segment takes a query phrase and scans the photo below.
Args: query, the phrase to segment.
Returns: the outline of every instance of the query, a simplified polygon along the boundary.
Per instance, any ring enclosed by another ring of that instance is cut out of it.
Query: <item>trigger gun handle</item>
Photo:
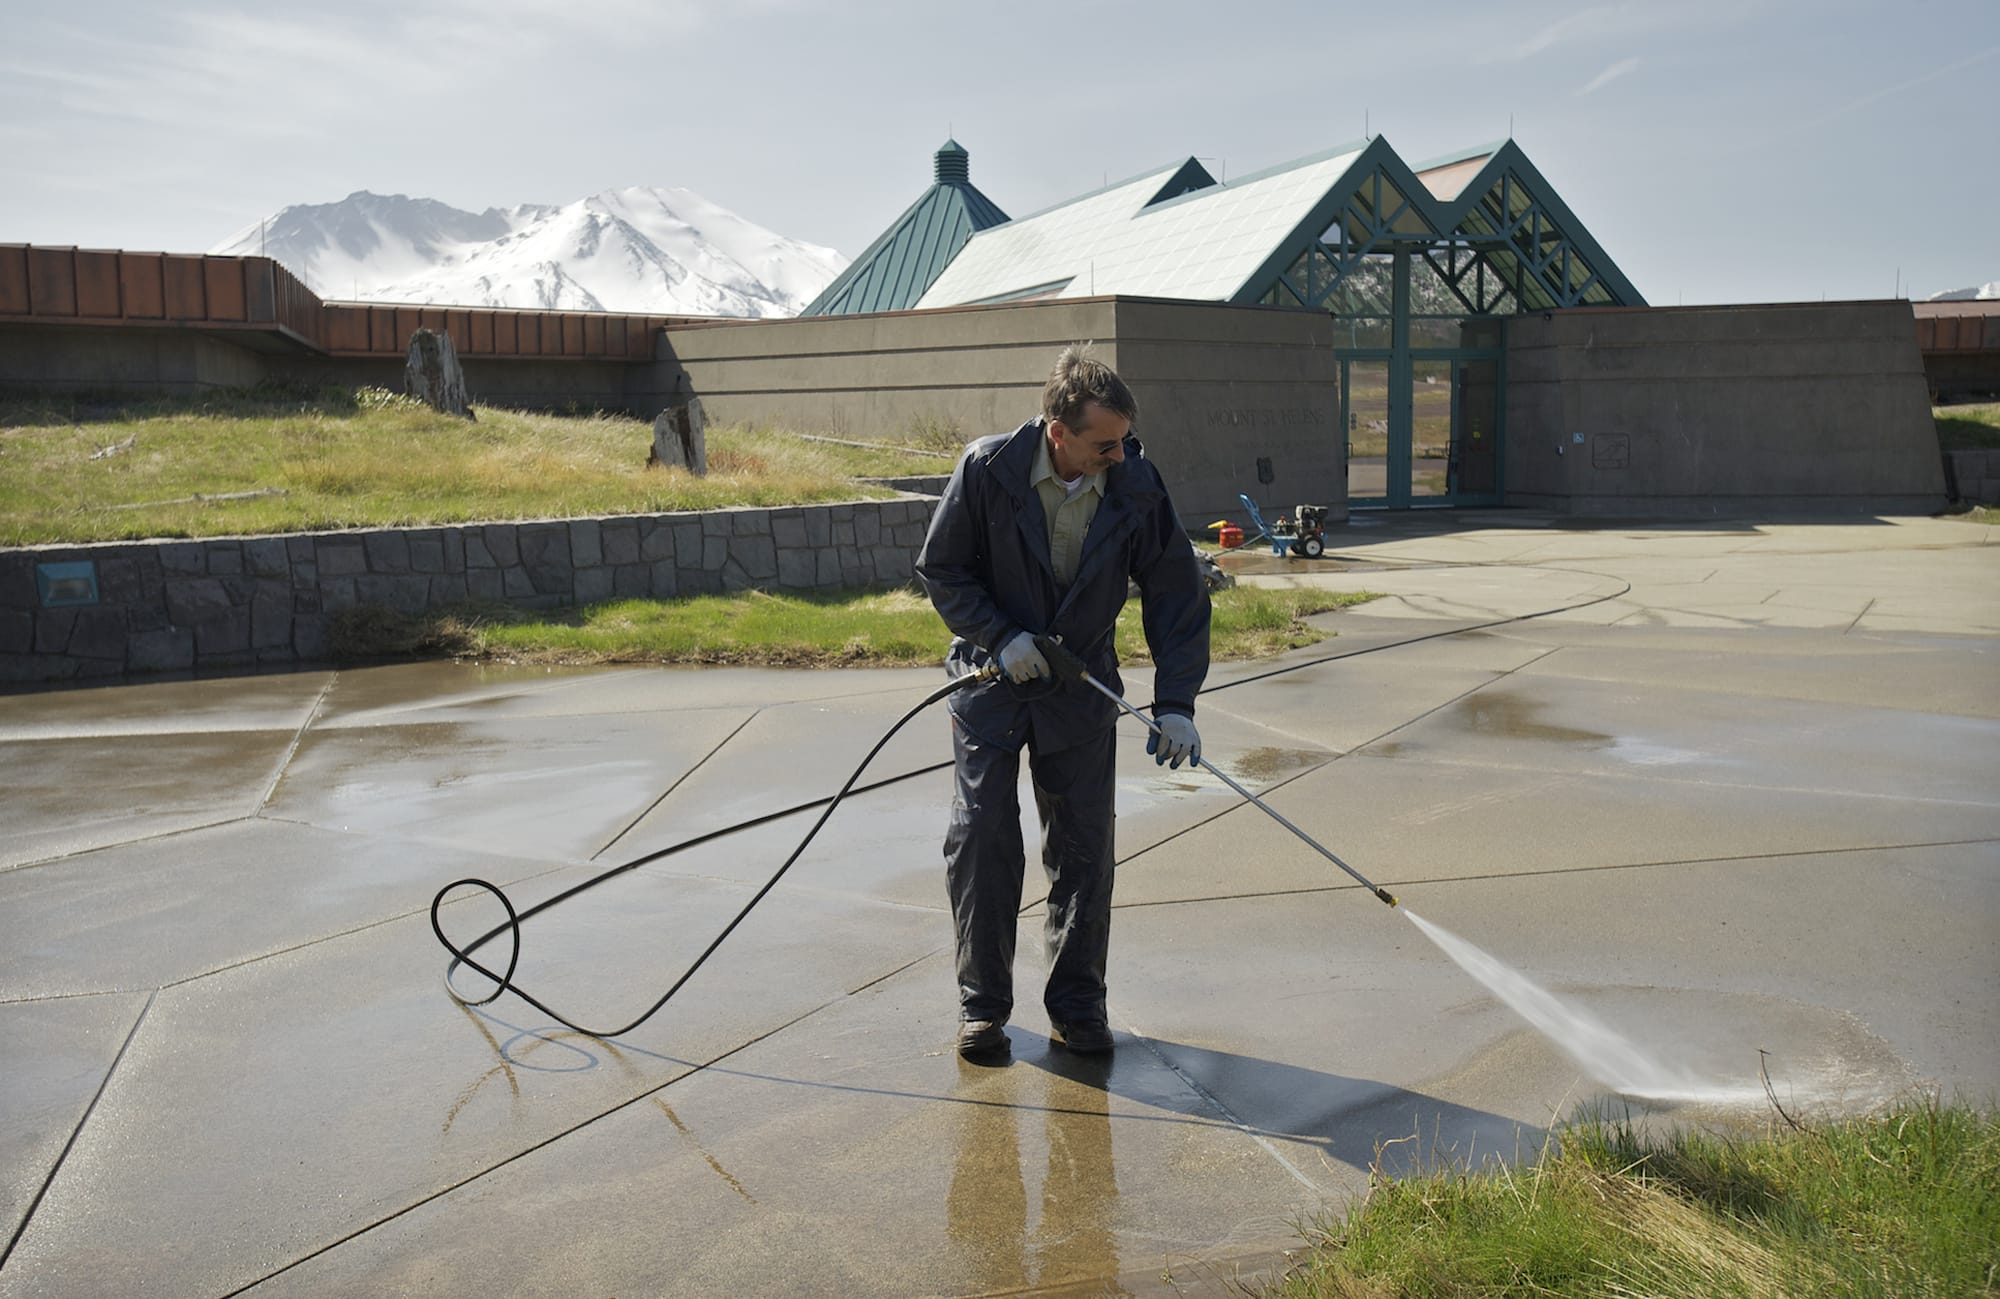
[[[1062,644],[1061,637],[1050,635],[1037,635],[1034,642],[1057,677],[1070,682],[1082,683],[1088,677],[1088,671],[1083,661]]]

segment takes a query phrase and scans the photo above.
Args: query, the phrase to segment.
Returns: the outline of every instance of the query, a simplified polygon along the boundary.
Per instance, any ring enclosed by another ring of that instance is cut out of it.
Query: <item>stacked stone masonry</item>
[[[1969,504],[2000,504],[2000,450],[1987,448],[1950,451],[1946,453],[1951,469],[1957,500]]]
[[[340,611],[370,605],[412,614],[473,600],[546,610],[630,597],[661,598],[756,588],[792,592],[907,584],[936,501],[908,496],[888,501],[420,528],[0,550],[0,683],[32,683],[149,673],[324,661],[330,654],[330,623]],[[74,586],[49,599],[49,565],[69,573],[81,562],[95,582],[94,601],[70,604]]]

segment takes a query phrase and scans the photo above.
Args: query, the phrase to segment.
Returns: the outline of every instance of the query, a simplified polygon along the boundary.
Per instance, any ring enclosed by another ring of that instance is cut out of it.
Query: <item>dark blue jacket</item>
[[[1102,683],[1122,693],[1111,631],[1133,581],[1141,592],[1144,633],[1156,666],[1154,710],[1190,715],[1208,667],[1210,606],[1207,589],[1163,482],[1136,439],[1127,436],[1124,461],[1105,470],[1104,493],[1083,541],[1078,571],[1067,592],[1059,590],[1051,565],[1046,515],[1029,479],[1046,426],[1039,418],[1010,433],[976,440],[959,460],[930,525],[915,571],[954,638],[946,664],[952,676],[979,669],[1018,631],[1058,635]],[[964,688],[949,698],[952,713],[969,732],[992,743],[1019,744],[1032,726],[1039,748],[1051,752],[1092,737],[1116,720],[1116,706],[1083,684],[1035,682],[1018,687],[1003,679]]]

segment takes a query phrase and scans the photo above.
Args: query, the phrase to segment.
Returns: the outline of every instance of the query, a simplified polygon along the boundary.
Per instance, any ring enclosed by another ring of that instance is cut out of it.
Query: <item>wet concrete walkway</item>
[[[431,664],[0,697],[0,1242],[0,1295],[1149,1293],[1163,1281],[1208,1294],[1297,1241],[1296,1222],[1349,1204],[1377,1153],[1531,1154],[1551,1120],[1604,1093],[1401,920],[1207,777],[1157,771],[1133,733],[1121,758],[1120,876],[1111,975],[1117,1055],[1096,1065],[1051,1049],[1036,1003],[1038,915],[1023,917],[1022,1008],[1003,1067],[959,1062],[938,843],[949,795],[942,713],[915,722],[878,760],[875,775],[918,773],[847,804],[795,870],[666,1011],[616,1042],[567,1034],[512,997],[475,1012],[449,1000],[425,909],[441,883],[477,874],[527,905],[610,865],[831,792],[878,732],[938,680],[926,672],[551,671]],[[1727,1083],[1756,1083],[1761,1059],[1785,1099],[1809,1111],[1862,1106],[1915,1084],[1990,1099],[2000,1075],[2000,574],[1992,529],[1945,521],[1574,529],[1511,513],[1366,520],[1336,536],[1341,567],[1290,563],[1252,580],[1371,588],[1390,597],[1329,618],[1341,637],[1280,662],[1218,667],[1201,718],[1208,754],[1409,904],[1666,1055]],[[783,858],[809,819],[800,813],[660,859],[529,922],[518,978],[562,1011],[601,1024],[642,1010]],[[484,931],[498,907],[474,896],[445,909],[454,935]]]

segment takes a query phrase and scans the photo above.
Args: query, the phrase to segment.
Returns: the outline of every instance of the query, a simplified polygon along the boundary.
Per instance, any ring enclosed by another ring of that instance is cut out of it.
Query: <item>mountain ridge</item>
[[[235,233],[209,251],[223,255],[259,254],[273,257],[325,298],[410,304],[618,311],[634,313],[769,318],[795,315],[847,265],[839,252],[779,235],[687,189],[634,186],[607,190],[564,205],[528,204],[470,212],[432,199],[358,190],[332,203],[292,205]]]
[[[1934,293],[1923,300],[1929,302],[1976,301],[2000,299],[2000,279],[1980,285]]]

